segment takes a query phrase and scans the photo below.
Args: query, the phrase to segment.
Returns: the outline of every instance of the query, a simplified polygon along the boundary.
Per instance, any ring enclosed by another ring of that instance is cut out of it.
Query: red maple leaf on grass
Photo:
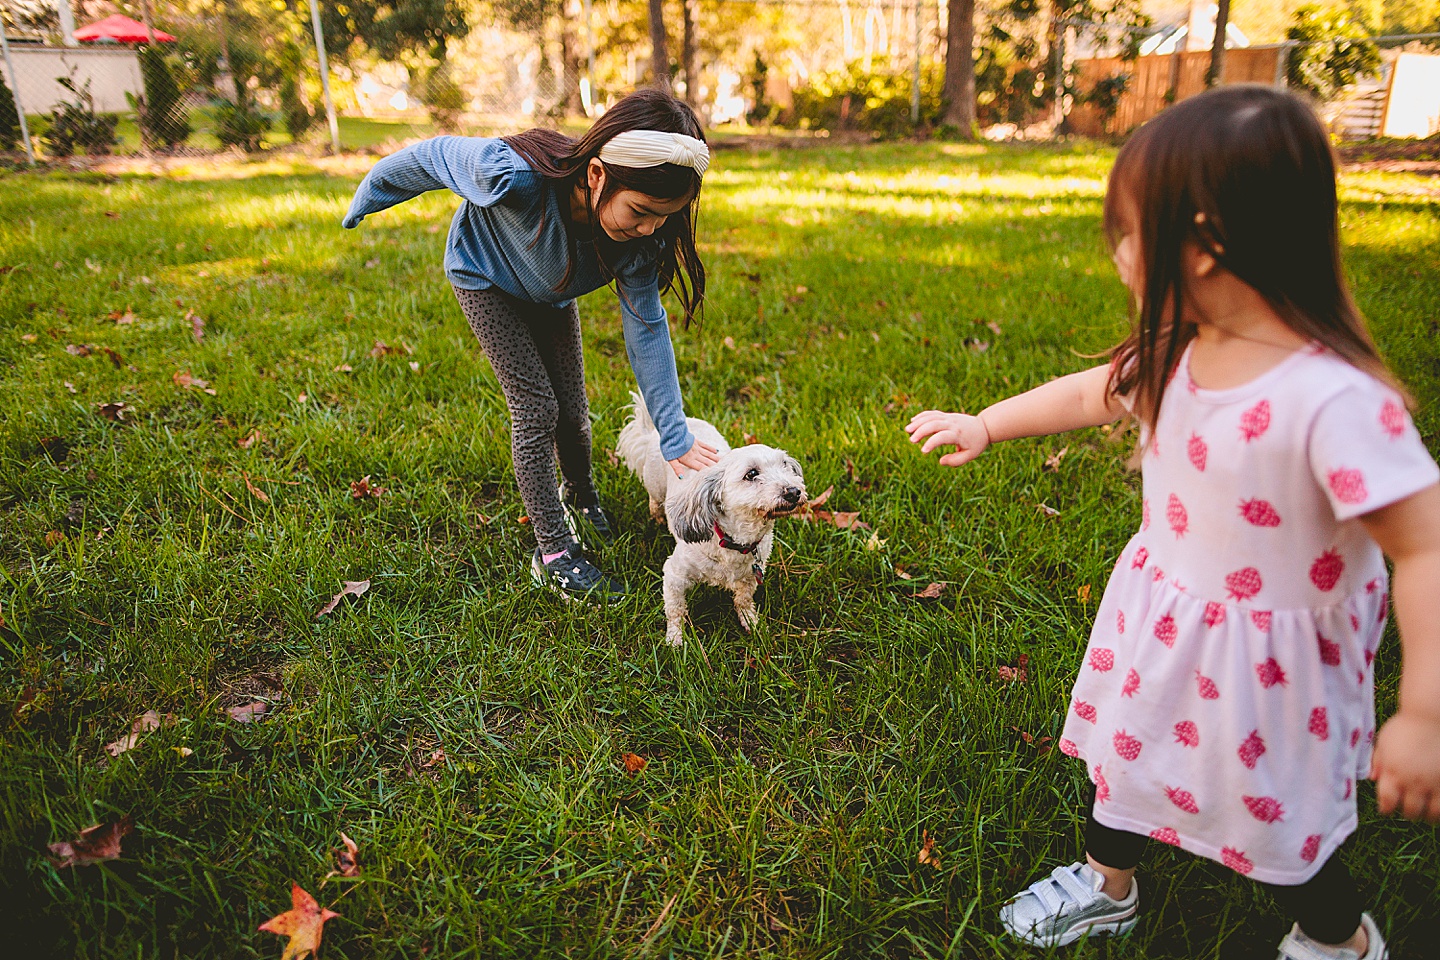
[[[292,909],[276,916],[259,926],[258,930],[290,937],[280,960],[296,960],[313,955],[320,945],[324,921],[341,916],[336,912],[321,908],[316,899],[297,885],[292,883]]]

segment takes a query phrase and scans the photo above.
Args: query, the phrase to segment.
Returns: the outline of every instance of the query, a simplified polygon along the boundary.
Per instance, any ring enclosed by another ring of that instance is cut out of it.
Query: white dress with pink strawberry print
[[[1356,826],[1355,781],[1367,776],[1375,726],[1372,663],[1387,617],[1388,581],[1382,554],[1356,518],[1435,484],[1440,474],[1394,390],[1314,345],[1295,353],[1250,383],[1228,390],[1202,390],[1189,378],[1187,349],[1166,395],[1143,461],[1142,523],[1112,571],[1073,693],[1059,747],[1085,761],[1096,790],[1095,818],[1110,828],[1143,834],[1214,860],[1261,881],[1294,886],[1311,878]]]

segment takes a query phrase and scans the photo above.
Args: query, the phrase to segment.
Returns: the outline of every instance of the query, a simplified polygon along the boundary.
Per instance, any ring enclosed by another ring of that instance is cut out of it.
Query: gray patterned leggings
[[[584,380],[582,345],[577,305],[560,308],[521,300],[494,288],[477,291],[454,288],[458,301],[501,386],[510,415],[513,470],[539,546],[544,554],[559,552],[571,543],[556,485],[556,454],[567,485],[568,497],[580,507],[597,503],[592,474],[590,418]]]

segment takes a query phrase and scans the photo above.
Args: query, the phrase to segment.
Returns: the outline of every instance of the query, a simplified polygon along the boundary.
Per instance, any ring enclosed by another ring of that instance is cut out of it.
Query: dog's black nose
[[[799,502],[802,492],[799,487],[789,486],[783,489],[782,495],[783,499],[788,503],[793,505]]]

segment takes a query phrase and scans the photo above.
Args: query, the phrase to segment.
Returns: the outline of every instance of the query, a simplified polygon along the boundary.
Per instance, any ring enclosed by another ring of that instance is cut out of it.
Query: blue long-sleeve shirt
[[[443,136],[423,141],[379,161],[359,185],[342,225],[354,229],[365,217],[432,190],[449,189],[464,199],[450,226],[444,257],[446,276],[456,288],[471,290],[497,288],[524,301],[561,306],[606,284],[594,239],[580,239],[574,246],[576,261],[570,284],[559,290],[573,249],[559,205],[562,199],[509,145],[498,139]],[[686,424],[667,316],[660,299],[657,264],[665,242],[652,237],[617,243],[604,238],[605,256],[619,288],[624,338],[629,360],[645,403],[659,432],[662,455],[669,461],[684,455],[695,442]]]

